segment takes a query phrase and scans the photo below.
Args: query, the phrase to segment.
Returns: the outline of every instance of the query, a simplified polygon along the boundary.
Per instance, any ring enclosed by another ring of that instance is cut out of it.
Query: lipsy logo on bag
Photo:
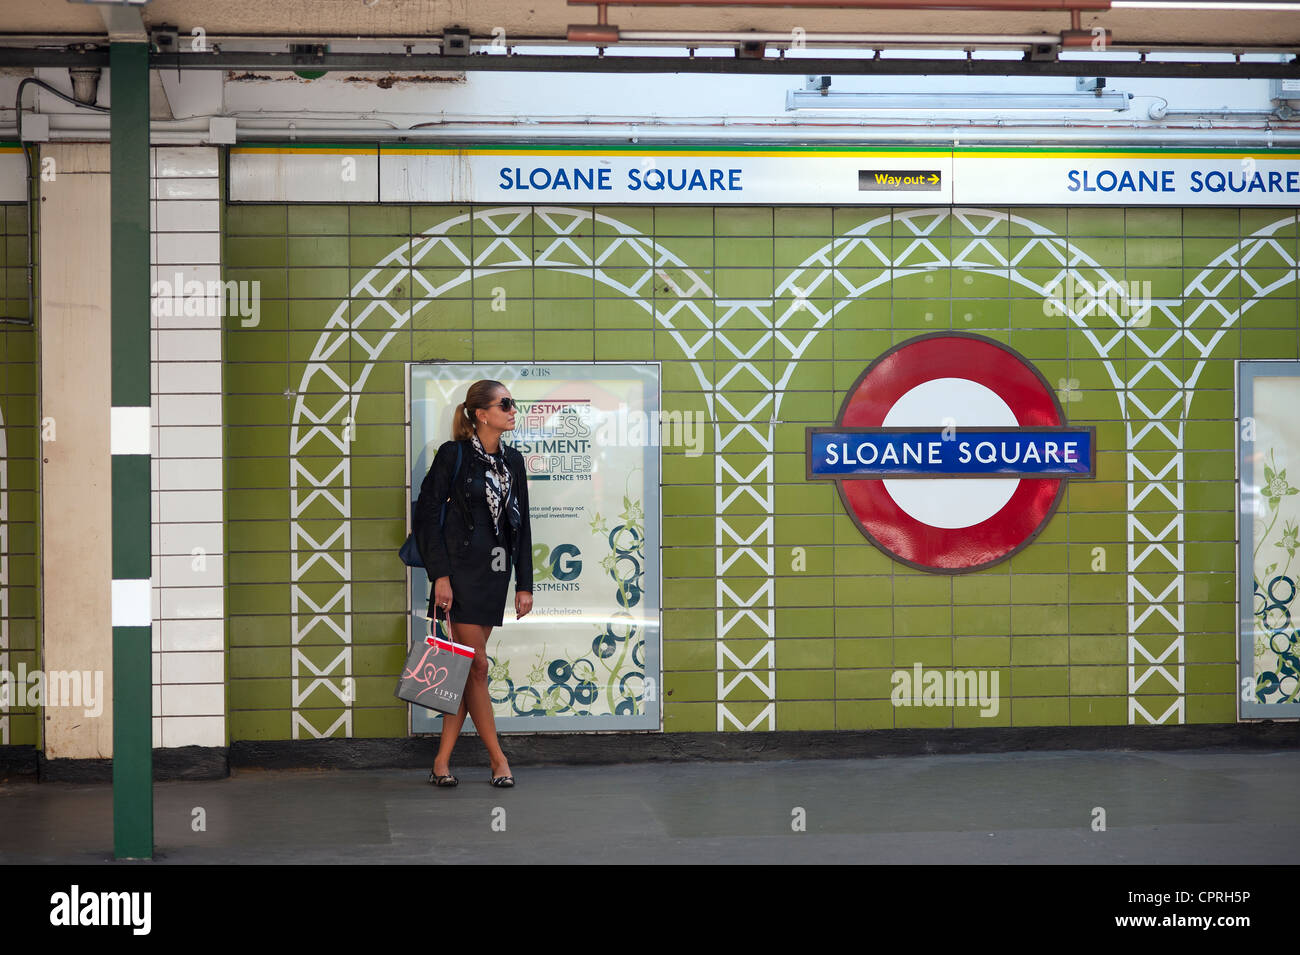
[[[440,666],[433,662],[429,658],[438,654],[440,649],[434,644],[427,647],[420,661],[412,668],[403,674],[403,680],[412,679],[417,683],[425,686],[416,696],[421,696],[441,685],[449,674],[448,668]]]

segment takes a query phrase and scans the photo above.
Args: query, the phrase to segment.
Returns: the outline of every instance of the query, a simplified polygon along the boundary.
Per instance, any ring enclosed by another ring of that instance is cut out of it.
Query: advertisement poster
[[[489,687],[499,731],[659,730],[660,640],[659,499],[659,365],[614,363],[494,364],[437,364],[410,365],[411,493],[413,500],[440,445],[450,439],[453,414],[472,382],[488,378],[502,382],[519,405],[515,430],[501,440],[522,453],[527,471],[533,549],[534,607],[522,621],[515,619],[513,576],[502,626],[493,629],[488,639]],[[412,639],[428,634],[427,608],[430,586],[426,573],[418,568],[411,576]],[[440,717],[423,707],[412,706],[412,733],[438,733]]]
[[[1300,405],[1300,361],[1241,362],[1240,490],[1241,494],[1239,574],[1241,589],[1241,716],[1245,718],[1294,718],[1300,715],[1300,633],[1297,629],[1297,588],[1300,584],[1300,538],[1300,422],[1294,412]]]

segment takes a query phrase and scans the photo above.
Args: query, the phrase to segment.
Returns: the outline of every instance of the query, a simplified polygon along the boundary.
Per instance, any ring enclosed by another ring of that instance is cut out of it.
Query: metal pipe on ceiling
[[[436,55],[442,44],[439,37],[394,35],[209,33],[206,39],[210,48],[222,49],[236,43],[277,45],[282,52],[289,42],[334,46],[351,45],[378,46],[372,54],[407,58],[406,47],[412,47],[412,55]],[[939,47],[963,47],[976,43],[1029,43],[1055,39],[1057,34],[903,34],[847,33],[843,34],[804,34],[798,42],[807,45],[854,48],[869,43],[887,51],[895,43],[903,47],[927,40]],[[1249,45],[1161,42],[1131,37],[1121,40],[1111,40],[1106,48],[1113,52],[1267,54],[1294,55],[1296,44]],[[106,41],[102,35],[78,34],[0,34],[0,54],[11,51],[57,53],[61,57],[84,55],[66,52],[73,47],[93,47]],[[630,49],[670,46],[696,48],[708,45],[709,33],[681,31],[621,31],[618,40]],[[563,47],[571,42],[567,34],[552,36],[533,35],[511,36],[508,50],[523,50],[535,47]],[[730,32],[728,45],[755,37],[773,46],[791,46],[793,33],[766,33]],[[475,54],[501,48],[491,35],[470,35]],[[655,32],[673,38],[671,43],[644,38]],[[838,36],[851,37],[848,43],[826,38]],[[67,66],[66,62],[34,65]],[[477,69],[472,64],[462,71]],[[1300,1],[1294,7],[1300,12]],[[390,48],[403,47],[400,52]]]
[[[1300,130],[1261,128],[1193,129],[1149,129],[1081,124],[1071,127],[1032,126],[1015,129],[933,122],[908,126],[840,123],[838,128],[771,125],[737,126],[731,122],[695,127],[587,123],[484,127],[469,123],[405,129],[373,129],[341,128],[296,121],[275,126],[237,123],[237,138],[242,142],[356,142],[359,146],[401,142],[559,144],[637,143],[647,145],[691,144],[705,149],[710,145],[804,145],[845,144],[863,147],[898,144],[961,147],[1012,145],[1171,146],[1266,149],[1300,147]],[[51,127],[51,139],[92,141],[107,140],[109,130],[98,125]],[[150,134],[154,142],[208,142],[208,133],[195,129],[155,127]],[[15,132],[0,127],[0,136]]]
[[[780,48],[806,48],[809,44],[817,46],[875,46],[882,47],[924,45],[931,48],[945,46],[964,48],[1013,47],[1017,48],[1059,45],[1064,48],[1090,47],[1101,40],[1108,48],[1111,44],[1111,36],[1108,30],[1095,34],[1089,31],[1071,30],[1056,34],[981,34],[801,33],[796,40],[791,32],[739,31],[621,31],[617,26],[599,25],[569,25],[568,42],[606,47],[625,42],[668,43],[683,46],[719,44],[770,44]]]
[[[568,0],[569,6],[597,6],[601,24],[605,22],[606,10],[611,6],[630,8],[656,8],[694,6],[702,7],[755,8],[784,7],[800,9],[856,10],[910,10],[966,12],[1069,12],[1073,15],[1082,11],[1099,12],[1127,9],[1174,12],[1185,11],[1286,13],[1300,11],[1300,3],[1286,0],[1156,0]]]
[[[782,7],[802,9],[863,10],[922,10],[982,12],[1025,11],[1066,12],[1071,10],[1092,11],[1105,11],[1111,8],[1111,0],[568,0],[569,6],[580,6],[646,8],[678,7],[687,6],[744,8],[761,7]]]
[[[1289,62],[1241,59],[1252,51],[1236,50],[1234,60],[1154,60],[1146,48],[1131,52],[1133,58],[1059,57],[1052,37],[1034,46],[1047,48],[1044,56],[1006,59],[1004,50],[989,50],[990,56],[975,56],[969,49],[965,58],[915,58],[908,56],[843,57],[823,56],[759,57],[699,55],[626,55],[608,54],[453,55],[387,52],[306,54],[274,51],[155,53],[149,58],[152,70],[208,69],[251,72],[300,70],[464,73],[478,71],[508,72],[761,75],[799,74],[908,76],[937,75],[1042,77],[1051,76],[1089,76],[1218,79],[1300,78],[1300,58],[1288,50]],[[0,67],[34,68],[108,66],[107,50],[79,51],[0,47]]]
[[[267,53],[191,54],[151,55],[151,66],[156,69],[291,70],[303,69],[456,72],[475,71],[654,74],[661,73],[759,75],[887,75],[896,76],[937,75],[998,76],[1084,76],[1132,77],[1231,78],[1300,78],[1300,57],[1285,63],[1249,61],[1159,61],[1144,57],[1128,60],[1065,59],[1021,60],[967,58],[958,59],[797,57],[787,58],[620,56],[464,56],[373,54],[325,54],[318,56]],[[0,66],[10,65],[0,49]]]

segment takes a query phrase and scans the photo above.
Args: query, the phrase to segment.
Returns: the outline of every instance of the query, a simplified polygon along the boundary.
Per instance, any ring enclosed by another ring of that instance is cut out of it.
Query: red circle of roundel
[[[959,377],[978,383],[998,394],[1012,410],[1020,427],[1062,427],[1063,414],[1046,380],[1016,352],[994,340],[968,333],[951,332],[920,336],[894,347],[870,365],[847,395],[836,422],[839,427],[881,427],[887,413],[905,393],[928,380]],[[1063,480],[1021,478],[1015,492],[998,512],[977,524],[959,528],[944,528],[922,523],[903,510],[889,494],[882,479],[837,479],[842,501],[868,538],[890,556],[919,569],[958,574],[980,569],[1009,557],[1032,540],[1054,512],[1063,490]],[[960,478],[951,479],[954,493],[960,493]]]

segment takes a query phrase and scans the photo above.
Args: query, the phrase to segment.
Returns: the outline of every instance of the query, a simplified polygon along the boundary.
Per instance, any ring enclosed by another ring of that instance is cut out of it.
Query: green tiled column
[[[112,298],[111,411],[112,480],[114,853],[116,858],[151,858],[153,854],[152,735],[150,457],[150,278],[149,113],[148,45],[114,42],[109,55],[115,97],[111,117]]]

